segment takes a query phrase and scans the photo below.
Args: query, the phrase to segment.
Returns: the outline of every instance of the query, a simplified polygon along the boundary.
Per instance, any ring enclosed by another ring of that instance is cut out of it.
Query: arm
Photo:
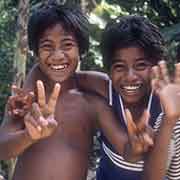
[[[52,94],[51,94],[47,104],[46,103],[45,91],[44,86],[42,81],[37,81],[37,83],[38,103],[34,103],[32,104],[30,109],[24,115],[23,113],[24,116],[18,119],[13,119],[11,115],[9,123],[4,124],[4,125],[0,130],[0,146],[2,147],[0,153],[0,158],[3,159],[8,159],[12,157],[14,157],[20,154],[27,148],[33,144],[40,140],[48,137],[52,135],[57,127],[57,123],[55,119],[54,120],[54,115],[56,104],[57,99],[59,95],[60,90],[60,86],[59,84],[55,84]],[[19,97],[22,94],[15,96],[18,100],[23,100],[24,96],[20,99]],[[20,92],[23,93],[22,90],[19,89]],[[13,107],[17,109],[19,108]],[[12,115],[13,113],[10,114]]]
[[[5,123],[4,121],[2,125],[0,128],[0,159],[4,160],[7,159],[15,157],[22,153],[23,151],[34,143],[30,137],[24,123],[24,117],[26,113],[27,108],[23,108],[28,104],[26,103],[32,104],[32,98],[31,96],[28,103],[27,101],[27,97],[25,100],[25,96],[28,96],[28,92],[33,91],[34,91],[36,82],[36,79],[40,73],[37,65],[34,65],[34,66],[28,75],[26,80],[24,84],[23,90],[15,87],[13,90],[15,94],[9,98],[8,102],[7,103],[7,111],[6,115],[7,117]],[[23,102],[21,106],[16,107],[17,101],[19,102]]]
[[[107,74],[101,72],[91,71],[80,71],[78,72],[77,73],[77,79],[79,87],[81,90],[94,92],[104,97],[108,98],[108,84],[109,78]]]
[[[7,104],[6,121],[5,120],[0,128],[0,159],[4,160],[12,158],[17,156],[22,153],[25,149],[32,145],[33,142],[28,133],[27,129],[25,128],[24,119],[25,112],[28,108],[24,108],[27,103],[27,99],[23,98],[28,94],[26,94],[22,91],[31,92],[29,91],[34,91],[34,84],[33,84],[35,77],[34,79],[36,73],[31,77],[29,74],[28,79],[27,81],[26,79],[25,85],[22,90],[15,87],[14,88],[16,89],[12,89],[15,94],[13,96],[9,97]],[[20,107],[16,105],[17,103],[15,102],[19,101],[17,102],[22,102]],[[37,72],[37,67],[35,66],[34,65],[33,71]],[[30,98],[28,103],[32,103],[32,98]]]
[[[180,82],[180,64],[176,64],[175,76],[173,81],[168,77],[167,68],[165,62],[161,62],[158,64],[160,65],[153,68],[153,71],[155,78],[152,82],[154,88],[157,94],[160,98],[161,103],[163,107],[164,115],[164,116],[161,123],[160,128],[156,135],[154,147],[152,149],[145,160],[145,164],[143,178],[145,180],[163,179],[166,175],[167,171],[168,149],[172,135],[173,129],[176,123],[180,116]]]
[[[165,177],[167,169],[168,151],[168,147],[170,143],[170,141],[172,137],[173,127],[175,127],[171,124],[165,123],[172,120],[170,120],[165,117],[162,120],[162,122],[160,128],[155,137],[154,145],[153,147],[145,159],[145,163],[143,176],[143,180],[147,180],[162,179]]]
[[[128,135],[127,133],[120,125],[117,120],[117,118],[114,113],[112,109],[103,98],[95,96],[91,97],[90,99],[89,97],[89,102],[91,102],[95,112],[96,112],[96,120],[97,127],[101,129],[101,130],[108,140],[113,145],[117,152],[127,160],[131,162],[135,162],[141,159],[144,154],[152,144],[152,139],[149,143],[149,139],[151,139],[145,129],[145,125],[143,124],[145,121],[147,113],[146,113],[141,117],[140,122],[142,122],[140,126],[136,126],[132,119],[130,120],[129,116],[127,116],[128,125],[128,129],[131,129],[131,131],[128,130]],[[138,131],[136,131],[132,128],[136,128],[138,129],[141,125],[143,129],[144,130]],[[147,136],[150,138],[147,140]]]
[[[0,128],[0,158],[1,160],[5,160],[16,157],[17,156],[22,153],[25,149],[32,145],[33,142],[28,134],[28,133],[24,127],[23,129],[23,125],[16,121],[9,121]]]

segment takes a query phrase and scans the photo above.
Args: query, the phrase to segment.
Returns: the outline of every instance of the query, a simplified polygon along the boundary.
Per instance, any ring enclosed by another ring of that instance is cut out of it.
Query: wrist
[[[162,125],[163,126],[164,126],[169,129],[173,129],[176,123],[178,118],[170,117],[165,114],[163,118]]]
[[[29,145],[31,145],[37,142],[37,140],[34,140],[30,135],[29,133],[25,128],[24,132],[24,136],[26,140],[27,143],[28,141]]]

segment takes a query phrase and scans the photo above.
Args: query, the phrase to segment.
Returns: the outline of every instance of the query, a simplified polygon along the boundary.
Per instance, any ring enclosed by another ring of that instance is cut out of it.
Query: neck
[[[130,104],[124,102],[124,108],[130,109],[129,110],[131,113],[134,121],[136,122],[140,120],[140,118],[142,115],[145,109],[147,109],[149,98],[149,96],[145,96],[147,97],[142,98],[142,100],[137,102],[138,103]]]
[[[76,79],[75,74],[74,74],[66,80],[60,83],[61,87],[61,94],[71,89],[73,89],[77,88]],[[50,81],[48,77],[46,77],[45,79],[44,77],[45,86],[46,90],[50,92],[51,92],[54,87],[54,86],[56,82],[51,80]]]

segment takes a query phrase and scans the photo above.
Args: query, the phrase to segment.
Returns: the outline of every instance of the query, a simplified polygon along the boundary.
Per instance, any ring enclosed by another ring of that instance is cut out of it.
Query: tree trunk
[[[19,2],[18,11],[19,17],[18,15],[17,26],[17,47],[15,52],[14,63],[14,67],[16,75],[15,76],[14,83],[18,86],[20,86],[23,82],[25,78],[26,67],[27,57],[28,48],[27,41],[27,25],[29,13],[29,0],[20,0]]]
[[[17,47],[15,51],[14,62],[13,67],[15,70],[14,84],[19,87],[23,84],[25,77],[26,70],[27,54],[28,50],[27,39],[27,25],[29,13],[29,0],[20,0],[19,3],[18,10],[17,29],[17,34],[16,32],[17,38]],[[8,180],[11,180],[13,175],[16,162],[16,159],[12,159],[8,161],[7,160],[8,166]],[[5,119],[4,117],[4,121],[7,121],[6,117]]]

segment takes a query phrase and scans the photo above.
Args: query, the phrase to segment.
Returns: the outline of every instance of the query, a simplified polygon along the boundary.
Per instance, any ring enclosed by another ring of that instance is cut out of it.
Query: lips
[[[59,71],[64,70],[68,68],[68,64],[66,63],[58,65],[50,65],[50,68],[55,71]]]
[[[125,85],[121,87],[123,89],[123,93],[124,92],[128,94],[132,94],[133,93],[134,94],[139,92],[142,86],[142,84],[134,84],[132,85]]]

